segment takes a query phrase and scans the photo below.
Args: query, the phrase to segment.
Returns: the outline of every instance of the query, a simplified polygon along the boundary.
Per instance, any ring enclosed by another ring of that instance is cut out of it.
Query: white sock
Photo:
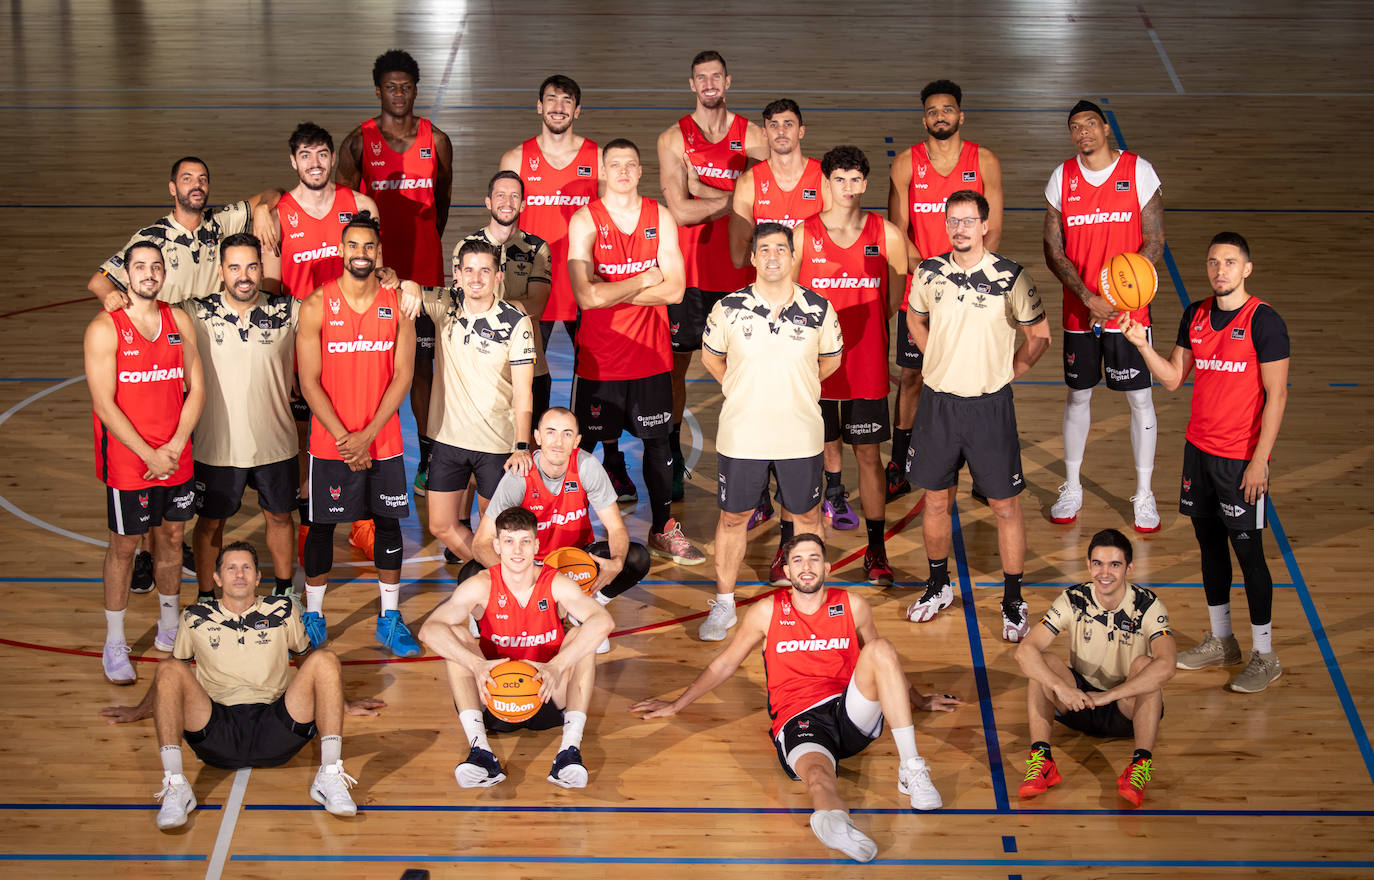
[[[159,594],[159,621],[163,630],[174,630],[178,627],[179,609],[179,595],[165,595]]]
[[[462,710],[459,714],[459,719],[464,731],[465,737],[469,744],[490,751],[490,745],[487,739],[482,712],[478,710]]]
[[[126,610],[115,611],[105,610],[107,626],[106,644],[126,642],[124,623]]]
[[[341,735],[329,735],[320,737],[321,755],[321,766],[331,766],[340,760],[342,739]]]
[[[594,596],[595,601],[603,607],[607,605],[612,601],[612,597],[605,596],[602,592],[598,591]]]
[[[723,594],[716,594],[715,599],[716,603],[726,605],[733,607],[735,604],[735,596],[733,592]]]
[[[891,728],[891,734],[897,746],[899,754],[899,760],[904,764],[908,759],[919,757],[915,739],[914,725],[901,728]]]
[[[1252,624],[1252,634],[1254,650],[1267,654],[1273,653],[1272,638],[1272,621],[1262,625]]]
[[[305,587],[306,605],[306,609],[307,613],[315,613],[322,614],[322,603],[327,588],[327,584],[311,585],[307,583]]]
[[[399,583],[395,584],[389,584],[379,581],[381,614],[384,614],[389,611],[395,611],[399,609]]]
[[[1131,413],[1130,432],[1134,462],[1137,473],[1137,495],[1151,492],[1151,482],[1157,442],[1157,421],[1150,388],[1125,392]]]
[[[183,775],[182,755],[180,745],[166,745],[160,747],[159,754],[164,774],[173,775]]]
[[[569,710],[564,713],[565,721],[563,726],[562,741],[558,751],[571,747],[580,747],[587,719],[587,713]]]
[[[1068,392],[1063,418],[1063,434],[1065,469],[1066,473],[1065,480],[1071,486],[1080,486],[1080,473],[1091,425],[1091,404],[1092,388],[1080,390],[1072,390]]]
[[[1211,630],[1214,636],[1223,639],[1233,636],[1230,611],[1230,603],[1216,606],[1208,606],[1208,611],[1211,623]]]

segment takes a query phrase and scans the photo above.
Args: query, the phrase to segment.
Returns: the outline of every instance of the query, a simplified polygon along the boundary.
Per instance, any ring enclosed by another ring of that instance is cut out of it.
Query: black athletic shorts
[[[544,321],[540,321],[541,336],[540,340],[543,352],[547,353],[549,343],[556,325],[561,323],[564,327],[575,350],[576,347],[576,338],[579,326],[579,320],[551,321]]]
[[[1118,332],[1103,332],[1099,337],[1090,331],[1078,332],[1064,331],[1063,338],[1065,384],[1072,390],[1083,390],[1095,387],[1105,374],[1107,388],[1116,391],[1129,391],[1150,388],[1152,377],[1140,352]]]
[[[272,767],[285,764],[318,734],[315,723],[301,723],[292,718],[286,708],[284,695],[271,703],[253,703],[228,706],[213,702],[211,718],[205,727],[198,731],[184,731],[184,739],[200,760],[213,767],[230,770],[252,767]]]
[[[487,708],[483,707],[483,720],[488,732],[509,733],[521,730],[545,730],[561,726],[564,721],[564,710],[552,702],[545,702],[532,717],[521,722],[509,722],[498,718]]]
[[[887,399],[820,400],[820,404],[824,423],[824,441],[829,442],[841,439],[850,445],[875,444],[889,440],[891,436],[890,412]]]
[[[299,485],[299,471],[296,457],[284,460],[250,468],[208,465],[198,461],[194,462],[194,475],[197,498],[196,507],[198,515],[213,519],[227,519],[239,511],[245,490],[250,486],[257,491],[259,508],[274,513],[291,513],[296,509]]]
[[[800,779],[787,763],[787,755],[799,745],[812,744],[821,746],[836,762],[859,753],[882,734],[882,720],[872,735],[859,729],[850,718],[846,708],[847,689],[841,694],[802,712],[787,721],[773,740],[779,761],[785,772],[794,780]]]
[[[122,535],[142,535],[166,522],[187,522],[194,516],[195,500],[194,478],[175,486],[155,486],[133,490],[121,490],[107,487],[107,517],[110,531]]]
[[[382,460],[374,460],[367,470],[353,472],[343,461],[317,458],[311,454],[308,475],[310,492],[309,519],[320,524],[350,522],[375,516],[403,519],[409,515],[408,493],[409,487],[401,454]]]
[[[475,477],[479,495],[485,499],[490,499],[505,472],[504,465],[510,453],[492,453],[468,450],[434,440],[430,461],[427,491],[436,492],[454,492],[466,489],[470,477]]]
[[[701,350],[703,335],[707,318],[713,308],[728,292],[716,292],[704,291],[694,287],[687,287],[680,303],[668,305],[667,310],[673,352],[689,354]]]
[[[1225,458],[1204,452],[1185,440],[1179,508],[1181,514],[1191,517],[1219,516],[1230,531],[1263,530],[1266,526],[1267,495],[1261,495],[1254,503],[1246,502],[1240,482],[1250,461]]]
[[[416,352],[415,357],[416,361],[433,361],[435,356],[436,329],[431,317],[422,309],[415,319],[416,343]]]
[[[1012,388],[1008,385],[995,392],[972,399],[935,391],[928,387],[922,393],[917,408],[906,465],[907,479],[924,489],[938,491],[957,486],[959,469],[967,462],[976,491],[990,499],[1010,498],[1022,492],[1026,485],[1022,470]]]
[[[920,370],[923,365],[923,352],[918,348],[907,327],[905,309],[897,312],[897,321],[894,330],[896,341],[896,355],[895,362],[898,367]]]
[[[1117,702],[1108,705],[1063,713],[1055,711],[1055,718],[1069,728],[1092,736],[1116,738],[1124,738],[1134,736],[1133,722],[1120,711]],[[1076,688],[1085,693],[1101,693],[1102,689],[1093,687],[1077,670],[1069,669],[1074,677]],[[1161,706],[1161,718],[1164,711]]]
[[[824,476],[823,452],[808,458],[774,460],[734,458],[717,453],[718,471],[718,507],[727,513],[742,513],[755,510],[768,487],[770,468],[778,483],[777,498],[787,512],[798,515],[807,513],[822,502],[821,493]]]
[[[672,408],[672,392],[671,373],[665,372],[642,378],[629,380],[595,380],[575,377],[572,389],[572,409],[578,421],[584,438],[601,442],[616,442],[623,430],[640,439],[666,438],[671,431]]]

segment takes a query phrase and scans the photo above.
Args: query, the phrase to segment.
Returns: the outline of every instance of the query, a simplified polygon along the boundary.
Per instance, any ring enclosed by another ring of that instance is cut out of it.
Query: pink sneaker
[[[683,535],[679,522],[674,518],[670,518],[665,526],[664,532],[649,535],[648,548],[651,555],[667,558],[681,565],[693,566],[704,563],[706,557]]]

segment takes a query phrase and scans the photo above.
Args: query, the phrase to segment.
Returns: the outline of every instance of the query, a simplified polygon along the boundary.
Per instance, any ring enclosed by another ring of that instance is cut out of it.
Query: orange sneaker
[[[1121,797],[1133,805],[1138,807],[1142,804],[1146,787],[1151,777],[1152,765],[1152,759],[1143,759],[1130,763],[1118,779],[1117,790]]]
[[[375,538],[375,524],[372,519],[355,521],[352,525],[349,538],[350,545],[362,552],[368,559],[372,559],[374,554]]]
[[[1027,772],[1018,790],[1019,798],[1031,798],[1044,793],[1051,787],[1059,783],[1061,778],[1054,761],[1048,757],[1044,750],[1036,749],[1030,751],[1026,762]]]

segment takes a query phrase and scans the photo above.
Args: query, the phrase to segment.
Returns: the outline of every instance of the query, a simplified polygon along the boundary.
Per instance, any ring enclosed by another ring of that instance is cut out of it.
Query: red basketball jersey
[[[713,292],[733,292],[749,283],[753,269],[735,269],[729,250],[729,214],[715,220],[692,226],[679,226],[679,240],[686,267],[686,286]],[[748,121],[742,116],[736,115],[725,137],[717,142],[709,141],[689,114],[679,120],[687,157],[702,183],[725,192],[733,192],[737,180],[748,165],[745,143]]]
[[[922,260],[951,251],[951,246],[945,222],[945,206],[948,196],[960,190],[971,189],[983,193],[984,187],[978,159],[979,144],[965,140],[954,167],[947,175],[940,175],[934,168],[924,141],[911,147],[911,180],[909,186],[909,222],[907,233],[909,240],[915,244]],[[900,308],[906,310],[910,286],[909,282]]]
[[[768,161],[759,163],[752,167],[754,192],[753,207],[755,223],[777,222],[793,229],[807,219],[820,213],[822,208],[821,189],[823,181],[820,161],[808,157],[802,176],[792,190],[784,190],[779,186]]]
[[[764,655],[768,708],[774,738],[791,717],[845,691],[856,667],[860,647],[847,593],[843,589],[829,588],[821,608],[814,615],[804,615],[792,604],[789,590],[779,591],[773,598],[773,611],[764,648]]]
[[[395,348],[398,335],[398,296],[395,288],[380,288],[372,304],[361,314],[349,306],[336,280],[327,282],[322,288],[323,310],[321,333],[321,383],[339,419],[350,432],[363,429],[374,417],[395,371]],[[393,413],[369,448],[369,454],[375,461],[390,458],[403,453],[399,416]],[[333,437],[316,417],[312,415],[309,452],[320,459],[342,460]]]
[[[888,266],[884,220],[876,213],[866,213],[864,228],[855,242],[848,248],[842,248],[833,241],[819,215],[804,221],[799,283],[826,297],[836,310],[845,344],[840,368],[822,382],[821,397],[828,400],[871,399],[886,398],[889,382],[887,357],[889,337],[886,307],[888,292]]]
[[[1252,295],[1227,326],[1219,330],[1212,329],[1211,315],[1215,305],[1214,297],[1204,301],[1197,308],[1188,330],[1196,370],[1190,418],[1185,434],[1186,439],[1203,452],[1230,459],[1250,460],[1259,439],[1265,396],[1253,335],[1252,320],[1257,308],[1265,303]]]
[[[569,220],[576,211],[597,197],[598,175],[597,144],[589,138],[585,140],[573,161],[563,168],[555,168],[543,154],[535,138],[523,142],[520,174],[524,184],[525,204],[519,222],[520,229],[544,239],[549,245],[551,264],[551,291],[541,316],[532,316],[537,320],[576,320],[578,310],[569,278],[567,237]]]
[[[673,362],[666,307],[620,303],[609,308],[583,310],[578,336],[577,377],[595,380],[625,380],[642,378],[670,371]],[[601,199],[591,201],[589,209],[597,230],[592,255],[595,274],[603,280],[613,282],[631,278],[657,265],[659,211],[657,201],[642,197],[640,214],[635,229],[627,234],[618,229]]]
[[[278,205],[281,233],[282,291],[302,300],[326,282],[340,277],[345,269],[340,252],[341,234],[357,209],[356,192],[346,187],[336,185],[334,200],[328,212],[321,218],[316,218],[307,213],[289,193],[282,195]]]
[[[115,402],[145,442],[156,449],[167,443],[175,434],[185,397],[182,339],[169,305],[158,302],[160,325],[158,336],[150,341],[135,327],[124,308],[110,313],[117,332]],[[94,445],[97,476],[109,487],[122,490],[133,490],[156,486],[178,486],[192,477],[192,449],[189,441],[181,452],[175,472],[166,480],[142,478],[147,469],[142,459],[117,439],[93,412]]]
[[[440,286],[445,277],[440,238],[436,224],[436,201],[435,190],[438,167],[431,121],[420,118],[414,142],[404,154],[397,153],[390,147],[373,118],[362,123],[363,155],[361,166],[363,192],[373,198],[381,215],[383,263],[396,271],[400,278],[428,286]]]
[[[1068,159],[1061,168],[1061,212],[1063,218],[1066,256],[1073,263],[1086,287],[1094,293],[1100,293],[1100,272],[1110,257],[1123,252],[1138,252],[1143,242],[1136,178],[1136,154],[1123,150],[1109,178],[1100,186],[1093,186],[1082,174],[1077,158]],[[1083,332],[1091,330],[1093,322],[1086,306],[1065,286],[1063,316],[1065,330]],[[1130,313],[1135,320],[1148,326],[1151,321],[1147,307]],[[1113,318],[1104,326],[1115,329],[1117,323]]]
[[[576,449],[570,459],[561,490],[555,493],[548,489],[536,463],[525,477],[525,494],[521,505],[534,513],[537,519],[538,546],[535,558],[542,562],[546,555],[556,549],[566,547],[582,548],[595,539],[589,515],[588,497],[579,477],[577,465],[578,454]]]
[[[559,652],[565,633],[552,592],[552,583],[559,570],[551,567],[541,568],[528,602],[523,607],[502,580],[502,566],[498,564],[488,569],[491,581],[489,594],[482,617],[478,620],[480,649],[487,659],[502,658],[546,663]]]

